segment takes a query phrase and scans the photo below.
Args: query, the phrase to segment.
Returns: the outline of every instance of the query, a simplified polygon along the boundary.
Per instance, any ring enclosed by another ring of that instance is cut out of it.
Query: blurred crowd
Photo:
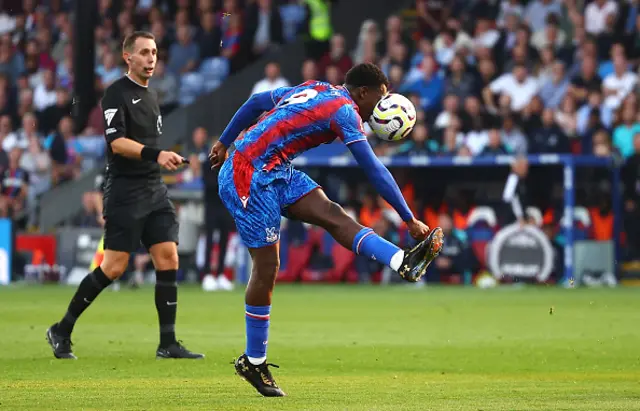
[[[304,25],[307,12],[303,2],[284,0],[103,0],[97,1],[98,21],[95,28],[96,100],[86,125],[82,130],[74,124],[73,111],[74,58],[73,53],[73,0],[0,0],[0,19],[0,172],[8,175],[0,183],[2,187],[1,214],[14,216],[22,222],[35,224],[36,212],[25,213],[25,204],[36,204],[36,198],[51,187],[74,178],[102,161],[105,154],[102,117],[99,102],[103,90],[125,73],[126,67],[120,56],[123,37],[135,30],[149,30],[155,35],[159,49],[159,59],[152,85],[158,92],[162,110],[165,115],[178,106],[191,103],[199,94],[216,89],[225,77],[280,45],[294,40]]]
[[[340,33],[334,33],[322,57],[306,59],[301,69],[302,80],[322,79],[334,84],[341,84],[348,69],[356,63],[371,62],[378,64],[391,80],[391,90],[409,96],[418,110],[418,122],[409,138],[401,144],[369,139],[379,156],[488,156],[504,154],[519,155],[557,153],[594,155],[626,162],[623,171],[625,189],[624,224],[630,235],[621,238],[629,247],[625,257],[638,258],[640,243],[637,239],[640,191],[640,116],[638,108],[640,56],[640,0],[417,0],[413,10],[390,16],[382,27],[372,20],[363,21],[356,44],[348,44]],[[471,245],[464,242],[468,214],[487,196],[467,195],[464,204],[439,198],[436,205],[424,205],[431,200],[422,197],[416,178],[399,180],[412,208],[432,226],[445,225],[458,233],[453,239],[458,259],[444,258],[435,270],[458,273],[476,271],[482,255],[472,258]],[[356,196],[336,190],[335,197],[346,203],[355,197],[354,213],[362,223],[373,227],[393,241],[402,231],[392,212],[387,214],[388,204],[374,194],[362,195],[363,188],[358,186]],[[588,211],[588,227],[581,225],[579,237],[606,241],[613,238],[613,216],[610,186],[587,193],[578,192],[578,200]],[[535,205],[540,218],[537,224],[543,227],[557,250],[561,250],[560,204],[552,202],[547,172],[532,179],[534,184],[547,184],[547,193],[536,191]],[[254,92],[275,88],[290,83],[280,76],[277,63],[266,66],[265,78],[255,85]],[[339,178],[332,184],[344,188],[345,182]]]

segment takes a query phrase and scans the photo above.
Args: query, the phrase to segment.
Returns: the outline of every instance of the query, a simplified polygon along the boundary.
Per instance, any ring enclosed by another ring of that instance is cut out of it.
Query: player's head
[[[143,31],[136,31],[127,36],[123,43],[122,49],[123,57],[128,67],[128,72],[130,76],[134,76],[136,80],[143,81],[147,81],[153,74],[157,58],[157,48],[154,35],[152,33]]]
[[[369,119],[373,112],[376,105],[381,98],[388,93],[389,82],[384,73],[375,64],[369,63],[363,63],[355,66],[348,71],[346,75],[345,85],[349,91],[353,99],[358,106],[361,117],[365,120]]]

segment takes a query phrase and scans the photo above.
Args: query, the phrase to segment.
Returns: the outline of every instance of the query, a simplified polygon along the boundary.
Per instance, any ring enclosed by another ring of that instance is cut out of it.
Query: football
[[[412,102],[401,94],[391,93],[381,99],[377,104],[368,122],[371,128],[378,137],[387,141],[396,141],[401,140],[409,135],[416,123],[416,111]]]

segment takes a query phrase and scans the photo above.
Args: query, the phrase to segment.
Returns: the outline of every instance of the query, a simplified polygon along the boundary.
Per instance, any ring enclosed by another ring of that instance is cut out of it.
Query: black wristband
[[[146,146],[144,146],[141,151],[140,155],[142,159],[148,161],[153,162],[157,162],[157,160],[161,151],[161,150],[154,148]]]

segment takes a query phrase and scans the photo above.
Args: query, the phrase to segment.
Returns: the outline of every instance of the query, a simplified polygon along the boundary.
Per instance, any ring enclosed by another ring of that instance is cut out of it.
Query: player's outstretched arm
[[[408,206],[402,194],[400,189],[388,169],[382,164],[373,151],[367,140],[365,139],[356,141],[348,145],[349,149],[358,163],[364,170],[367,176],[378,192],[398,213],[402,219],[407,223],[410,233],[414,238],[421,239],[425,238],[429,233],[429,228],[423,223],[415,218]]]
[[[290,88],[281,88],[275,90],[252,95],[238,110],[223,132],[219,140],[225,147],[229,147],[243,130],[250,126],[263,112],[273,109],[279,100],[278,96],[286,93]]]

